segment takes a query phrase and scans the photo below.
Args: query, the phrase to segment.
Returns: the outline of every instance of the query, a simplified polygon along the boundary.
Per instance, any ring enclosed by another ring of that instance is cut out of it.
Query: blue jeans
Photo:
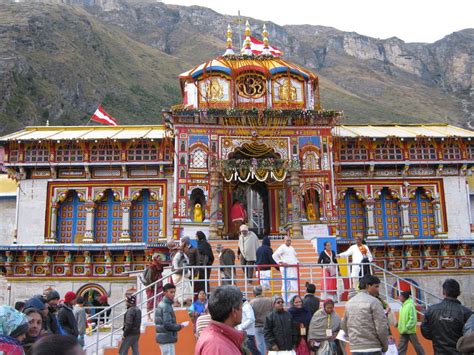
[[[376,351],[374,352],[355,352],[354,354],[354,352],[351,354],[358,355],[382,355],[384,354],[380,351]]]
[[[255,336],[251,335],[247,335],[247,346],[252,355],[261,355],[260,351],[258,350],[256,345]]]
[[[162,355],[175,355],[175,344],[173,343],[169,343],[171,344],[159,344],[161,352]]]
[[[135,334],[137,335],[129,335],[124,338],[123,339],[121,345],[119,349],[119,355],[128,355],[129,350],[131,347],[132,351],[132,355],[139,355],[139,340],[140,334]]]
[[[264,335],[264,328],[262,327],[256,327],[255,330],[255,336],[257,347],[261,354],[266,354],[266,349]]]

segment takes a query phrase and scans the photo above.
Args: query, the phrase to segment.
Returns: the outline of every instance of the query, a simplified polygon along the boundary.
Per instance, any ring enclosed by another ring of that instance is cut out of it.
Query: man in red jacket
[[[202,331],[195,349],[195,355],[242,355],[241,347],[245,338],[245,333],[234,328],[242,322],[242,304],[243,296],[240,290],[236,286],[226,285],[220,286],[211,294],[208,304],[208,308],[212,319],[208,327]]]

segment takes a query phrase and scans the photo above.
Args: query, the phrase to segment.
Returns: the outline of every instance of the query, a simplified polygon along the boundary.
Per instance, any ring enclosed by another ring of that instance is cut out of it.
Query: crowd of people
[[[371,252],[360,237],[345,253],[337,254],[327,242],[317,261],[323,266],[324,277],[319,292],[324,299],[316,297],[316,285],[307,282],[305,296],[299,296],[295,266],[300,262],[288,236],[274,252],[268,237],[263,238],[262,245],[246,225],[241,225],[237,255],[248,282],[252,283],[257,270],[259,283],[253,287],[253,299],[245,298],[239,288],[233,285],[235,278],[235,253],[230,249],[218,249],[223,285],[210,292],[209,282],[211,269],[205,267],[214,263],[214,253],[203,232],[197,232],[198,247],[193,246],[189,238],[182,238],[179,245],[172,246],[172,282],[163,285],[163,265],[159,254],[154,254],[142,277],[146,289],[148,319],[155,324],[157,342],[163,355],[175,355],[179,331],[191,324],[197,341],[195,355],[235,354],[268,355],[338,355],[345,354],[347,346],[352,353],[360,355],[406,354],[410,343],[418,355],[427,353],[417,336],[418,313],[415,302],[409,291],[400,292],[401,307],[396,321],[388,303],[379,296],[380,280],[372,274],[368,265],[372,260]],[[14,307],[0,306],[0,354],[62,354],[69,355],[84,354],[87,315],[84,298],[72,292],[65,293],[63,297],[55,290],[49,290],[46,294],[34,296],[24,302],[17,302]],[[474,353],[474,317],[471,311],[459,302],[460,286],[455,279],[447,279],[442,285],[444,297],[443,301],[428,308],[423,317],[421,332],[424,338],[431,340],[434,354],[460,355]],[[142,314],[134,295],[126,295],[126,310],[123,321],[123,334],[119,350],[120,355],[128,354],[139,355],[139,344]],[[352,256],[352,288],[342,316],[335,311],[337,262],[336,256]],[[282,294],[268,297],[272,268],[278,268],[282,276]],[[99,305],[94,311],[99,313],[95,322],[106,322],[110,312],[106,296],[101,296]],[[190,322],[177,322],[174,310],[176,306],[187,307]],[[392,333],[395,329],[399,334],[398,345]],[[254,265],[263,265],[255,270]]]

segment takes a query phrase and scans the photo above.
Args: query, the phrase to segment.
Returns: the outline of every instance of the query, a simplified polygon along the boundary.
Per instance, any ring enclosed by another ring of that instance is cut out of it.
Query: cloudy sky
[[[165,3],[176,4],[188,6],[197,5],[208,7],[220,13],[234,15],[240,10],[242,16],[271,21],[281,25],[292,24],[307,24],[329,26],[345,31],[352,31],[365,35],[381,39],[395,36],[407,42],[434,42],[453,32],[468,28],[474,28],[474,0],[337,0],[271,0],[164,0]]]

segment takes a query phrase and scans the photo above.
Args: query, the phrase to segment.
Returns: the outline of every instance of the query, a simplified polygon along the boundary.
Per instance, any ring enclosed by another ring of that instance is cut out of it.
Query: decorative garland
[[[219,108],[197,109],[183,109],[180,107],[176,108],[172,108],[172,114],[180,116],[193,116],[197,115],[202,116],[235,117],[253,117],[276,118],[298,118],[302,117],[307,118],[340,118],[344,115],[342,111],[330,110],[324,110],[288,109],[273,109],[267,108],[263,109],[255,108],[248,109],[240,108],[231,108],[225,109]]]

